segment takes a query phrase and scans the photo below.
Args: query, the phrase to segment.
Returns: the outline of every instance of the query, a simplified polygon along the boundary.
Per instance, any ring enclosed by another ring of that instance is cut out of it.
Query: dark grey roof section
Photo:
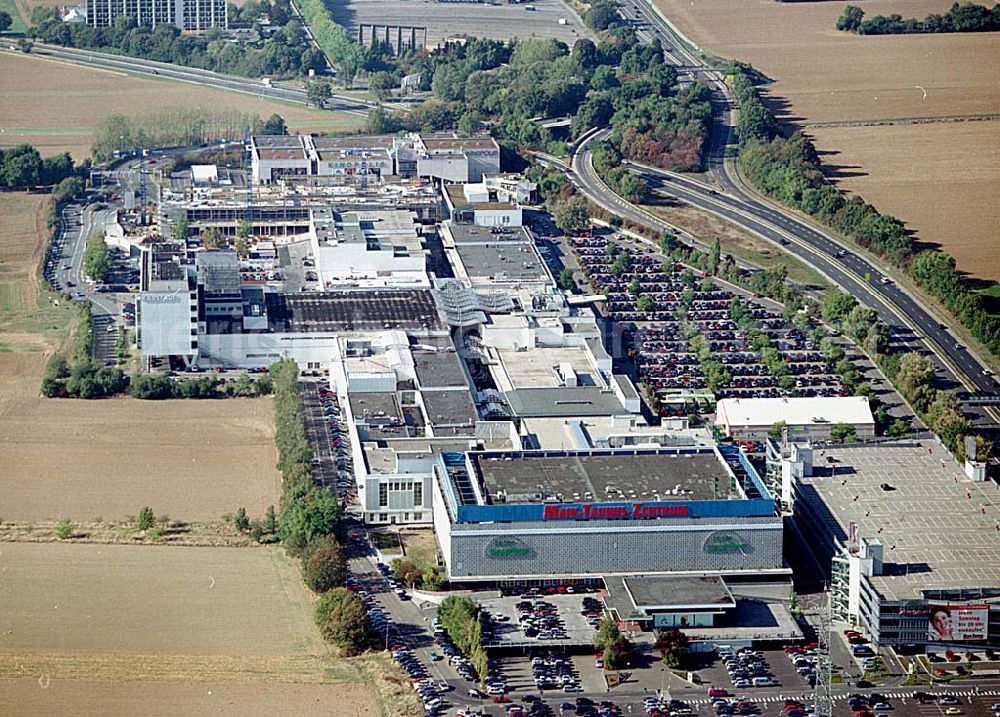
[[[511,408],[516,415],[525,417],[594,416],[621,415],[628,413],[619,400],[614,394],[596,387],[568,388],[562,387],[516,389],[505,394]]]
[[[730,497],[731,478],[726,466],[714,451],[702,450],[667,449],[662,451],[535,451],[470,454],[476,470],[494,502],[533,503],[549,500],[560,502],[595,501],[653,501],[726,499]]]
[[[267,310],[271,330],[275,332],[305,333],[335,331],[426,330],[438,331],[443,329],[437,306],[429,290],[374,290],[291,294],[266,294]]]
[[[427,417],[433,428],[435,435],[474,435],[478,414],[467,390],[438,390],[422,391],[422,397]]]
[[[724,581],[721,577],[655,576],[629,576],[624,578],[624,582],[635,606],[640,609],[661,608],[675,608],[691,606],[706,606],[731,609],[736,607],[735,599]]]
[[[417,377],[422,389],[438,387],[463,387],[467,386],[457,355],[454,351],[442,351],[434,352],[413,350],[412,355],[414,360]]]

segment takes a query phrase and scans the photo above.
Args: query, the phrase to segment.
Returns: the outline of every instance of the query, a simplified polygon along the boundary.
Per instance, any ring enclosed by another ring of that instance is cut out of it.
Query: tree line
[[[31,37],[62,46],[113,52],[128,56],[250,77],[293,77],[307,74],[310,69],[323,73],[326,65],[323,55],[310,44],[300,21],[293,17],[287,0],[250,2],[239,17],[255,22],[261,15],[269,15],[271,22],[267,30],[258,22],[255,26],[258,39],[232,41],[223,37],[222,31],[214,26],[202,35],[185,33],[172,24],[138,25],[133,17],[121,14],[112,26],[96,28],[83,23],[63,23],[58,8],[47,6],[35,8],[32,13],[32,25],[27,32]]]
[[[838,30],[864,35],[913,34],[1000,31],[1000,4],[996,4],[991,8],[973,3],[961,3],[955,2],[945,14],[930,13],[922,20],[911,18],[905,19],[897,13],[887,16],[877,15],[865,20],[865,10],[855,5],[847,5],[843,13],[838,19],[836,25]]]
[[[251,379],[247,372],[243,372],[233,381],[225,382],[212,374],[188,378],[179,378],[163,374],[138,374],[132,377],[129,393],[133,398],[148,400],[159,400],[189,398],[206,399],[233,397],[244,397],[249,398],[270,395],[273,389],[273,382],[269,374],[260,375],[256,380]]]
[[[893,216],[881,213],[857,195],[848,198],[825,178],[812,140],[798,131],[786,137],[779,130],[777,121],[763,103],[757,89],[762,78],[748,65],[734,63],[728,70],[741,107],[737,130],[740,145],[739,162],[744,175],[761,191],[789,207],[803,211],[904,271],[925,291],[949,309],[992,354],[1000,356],[1000,316],[989,311],[980,292],[958,272],[954,258],[946,252],[931,249],[915,250],[902,222]]]
[[[226,109],[220,110],[197,108],[162,108],[154,111],[131,117],[116,113],[104,117],[99,124],[92,140],[92,152],[96,160],[108,160],[115,156],[115,152],[131,151],[137,148],[151,148],[196,146],[218,141],[230,141],[241,140],[248,130],[255,133],[271,130],[278,134],[285,134],[285,124],[281,116],[275,115],[265,121],[255,114]]]
[[[292,359],[281,359],[270,366],[269,373],[273,381],[278,470],[283,474],[278,520],[278,535],[288,555],[301,560],[305,583],[320,596],[314,611],[314,618],[324,639],[335,645],[346,655],[359,654],[372,645],[372,629],[363,601],[344,587],[347,575],[345,554],[342,547],[345,535],[341,505],[332,489],[317,482],[312,469],[313,452],[305,434],[304,411],[300,390],[298,365]]]
[[[438,611],[437,618],[459,650],[469,659],[481,680],[485,679],[488,673],[488,657],[482,645],[482,611],[478,604],[469,597],[452,595],[445,598]]]

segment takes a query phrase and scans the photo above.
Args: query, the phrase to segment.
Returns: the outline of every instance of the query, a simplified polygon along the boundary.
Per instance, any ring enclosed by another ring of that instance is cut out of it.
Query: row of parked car
[[[685,717],[694,713],[691,707],[687,702],[676,699],[668,699],[651,696],[644,698],[644,711],[648,717]]]
[[[724,697],[713,698],[712,705],[715,714],[719,717],[729,717],[735,715],[746,716],[759,714],[760,709],[752,699],[745,697],[722,698]]]
[[[342,413],[336,394],[320,382],[318,389],[319,397],[324,417],[330,433],[330,447],[337,470],[337,477],[336,481],[338,494],[342,500],[353,503],[356,499],[356,487],[353,475],[353,464],[349,447],[349,435],[344,424]]]

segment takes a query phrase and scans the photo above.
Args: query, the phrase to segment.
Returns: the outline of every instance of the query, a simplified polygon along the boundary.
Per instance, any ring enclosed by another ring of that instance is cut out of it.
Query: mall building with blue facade
[[[683,591],[685,623],[707,625],[735,605],[725,585],[750,582],[788,583],[791,573],[783,559],[783,526],[774,499],[745,455],[733,447],[702,446],[577,450],[474,451],[441,454],[434,472],[434,525],[445,564],[453,584],[513,586],[571,585],[580,582],[606,587],[618,583],[630,598],[620,616],[624,619],[652,619],[654,611],[663,614],[657,624],[672,610],[671,600]],[[668,597],[658,602],[657,591]]]

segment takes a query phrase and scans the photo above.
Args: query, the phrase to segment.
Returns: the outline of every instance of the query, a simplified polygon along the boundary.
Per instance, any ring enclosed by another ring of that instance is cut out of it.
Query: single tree
[[[333,536],[321,536],[312,541],[307,548],[303,558],[303,576],[308,587],[317,593],[324,593],[334,588],[343,586],[347,576],[347,566],[343,548]]]
[[[73,534],[73,524],[67,519],[60,521],[55,530],[55,534],[58,539],[63,540],[70,538]]]
[[[418,583],[421,579],[422,575],[420,570],[413,561],[407,558],[397,559],[392,561],[391,566],[394,574],[399,581],[411,588],[415,588]]]
[[[556,201],[552,208],[552,213],[555,224],[562,231],[569,234],[575,234],[589,228],[589,213],[586,199],[580,195],[574,195],[567,199]]]
[[[676,628],[657,632],[654,647],[668,667],[675,669],[683,667],[689,654],[688,637]]]
[[[563,268],[559,274],[558,281],[560,288],[570,293],[575,287],[574,275],[572,270],[568,268]]]
[[[143,531],[150,529],[155,525],[155,517],[151,508],[145,505],[140,511],[137,518],[137,526],[138,530]]]
[[[249,529],[249,519],[246,511],[244,507],[239,507],[236,512],[233,518],[233,522],[235,529],[239,532],[243,532]]]
[[[182,218],[174,226],[172,235],[174,240],[180,243],[185,243],[190,236],[191,232],[190,226],[187,220]]]
[[[354,656],[364,651],[371,643],[371,626],[364,602],[358,597],[344,588],[334,588],[320,598],[314,612],[314,618],[323,638],[339,647],[345,656]]]
[[[286,135],[288,134],[286,122],[283,117],[275,113],[271,115],[265,123],[263,129],[264,134],[271,135]]]
[[[210,227],[201,233],[201,240],[205,249],[210,250],[214,250],[218,249],[225,244],[225,238],[219,228],[215,227]]]
[[[848,443],[858,440],[857,431],[854,425],[846,423],[836,423],[831,429],[831,438],[835,441],[842,443]]]
[[[309,103],[319,108],[323,108],[326,102],[332,95],[330,84],[328,82],[317,80],[313,80],[308,83],[307,90],[307,98]]]
[[[8,12],[4,11],[0,11],[0,33],[4,32],[10,28],[12,24],[12,17]]]
[[[768,436],[772,439],[776,441],[781,439],[785,428],[787,424],[784,420],[779,420],[772,424],[768,432]]]

